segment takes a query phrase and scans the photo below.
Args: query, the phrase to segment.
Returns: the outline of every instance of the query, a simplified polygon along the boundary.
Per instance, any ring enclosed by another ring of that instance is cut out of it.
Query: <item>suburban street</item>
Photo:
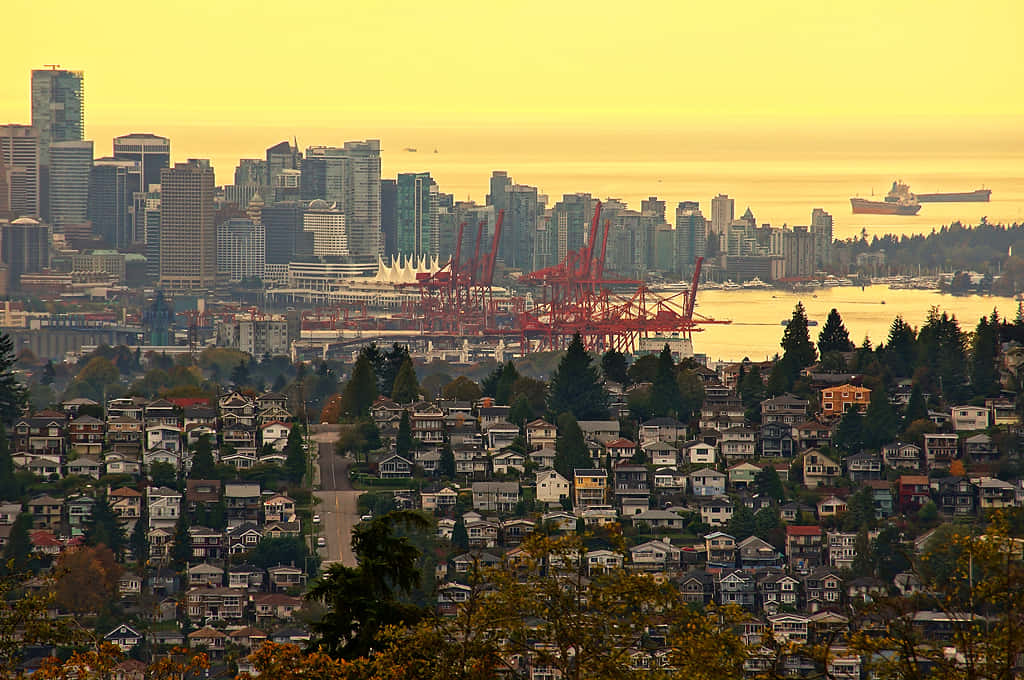
[[[321,516],[320,534],[326,538],[327,546],[319,549],[322,558],[327,562],[339,561],[346,566],[356,566],[356,561],[351,549],[351,533],[353,528],[359,521],[357,500],[362,491],[353,490],[348,475],[350,460],[335,453],[335,445],[332,437],[332,441],[318,440],[321,490],[316,493],[321,500],[315,511]]]

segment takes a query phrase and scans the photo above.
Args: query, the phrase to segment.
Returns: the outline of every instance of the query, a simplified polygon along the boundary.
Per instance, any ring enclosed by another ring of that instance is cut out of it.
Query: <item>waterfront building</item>
[[[145,242],[145,228],[142,224],[137,230],[135,223],[135,195],[142,191],[142,168],[139,160],[106,157],[94,160],[89,177],[88,198],[88,218],[91,222],[93,233],[101,237],[114,249],[123,249],[137,242]]]
[[[89,141],[62,141],[50,143],[50,209],[51,223],[55,231],[63,232],[68,225],[83,225],[88,219],[89,181],[93,163],[93,143]]]
[[[178,163],[172,168],[163,169],[161,173],[160,248],[159,283],[163,287],[175,290],[213,290],[216,284],[216,228],[214,220],[214,170],[207,159],[191,159],[185,163]]]
[[[299,257],[312,256],[313,252],[312,244],[306,247],[308,235],[303,230],[303,208],[298,202],[280,202],[263,206],[260,210],[260,222],[265,226],[266,247],[266,264],[284,265]]]
[[[113,138],[113,158],[138,161],[141,173],[141,183],[139,187],[140,191],[147,190],[150,185],[161,183],[161,171],[170,166],[170,142],[168,138],[148,133],[133,133]]]
[[[313,247],[312,255],[316,257],[347,257],[349,253],[345,214],[335,205],[319,199],[311,202],[308,209],[303,213],[303,231],[312,235]]]
[[[10,124],[0,126],[0,219],[12,219],[24,215],[40,215],[39,194],[39,141],[37,132],[32,126],[26,125]]]
[[[676,212],[675,239],[675,249],[676,273],[683,277],[692,276],[695,268],[695,260],[699,257],[704,257],[706,250],[707,227],[697,201],[685,201],[678,204]]]
[[[225,276],[230,283],[254,279],[263,279],[265,273],[266,241],[266,232],[265,227],[247,218],[233,218],[217,225],[217,264],[218,274]]]

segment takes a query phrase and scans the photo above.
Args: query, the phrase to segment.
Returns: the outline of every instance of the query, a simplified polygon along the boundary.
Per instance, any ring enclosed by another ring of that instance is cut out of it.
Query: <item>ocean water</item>
[[[925,233],[956,220],[975,225],[984,215],[991,222],[1024,223],[1024,126],[1017,121],[994,120],[988,125],[902,121],[883,126],[847,122],[816,126],[789,122],[741,120],[732,122],[646,126],[508,126],[388,127],[364,123],[335,127],[247,127],[177,126],[152,130],[171,137],[174,160],[199,157],[212,159],[219,183],[230,183],[239,158],[264,157],[266,148],[285,139],[296,139],[301,150],[312,145],[339,145],[348,139],[380,138],[382,145],[382,173],[385,178],[401,172],[430,171],[444,192],[483,203],[492,170],[507,170],[517,183],[538,186],[551,205],[565,193],[588,192],[599,198],[619,197],[638,210],[642,199],[654,195],[668,202],[670,216],[679,200],[698,200],[706,216],[710,216],[710,198],[722,192],[734,197],[737,217],[749,206],[759,224],[808,225],[812,208],[821,207],[833,214],[835,238],[889,233],[904,234]],[[903,179],[917,192],[964,191],[985,187],[993,190],[990,203],[924,204],[918,216],[852,215],[849,197],[883,197],[895,178]],[[125,128],[91,126],[90,135],[99,141],[125,132]]]

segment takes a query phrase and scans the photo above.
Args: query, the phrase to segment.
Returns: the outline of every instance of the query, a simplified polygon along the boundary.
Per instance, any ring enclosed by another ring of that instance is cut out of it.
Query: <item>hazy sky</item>
[[[1024,55],[1019,44],[1024,10],[1022,0],[857,0],[809,0],[540,1],[274,0],[175,0],[164,2],[4,0],[4,55],[0,62],[0,122],[29,122],[29,70],[51,63],[86,71],[87,125],[127,125],[136,128],[188,123],[259,124],[284,119],[298,124],[379,121],[398,124],[632,121],[659,124],[688,117],[713,118],[732,115],[841,117],[1024,115]]]

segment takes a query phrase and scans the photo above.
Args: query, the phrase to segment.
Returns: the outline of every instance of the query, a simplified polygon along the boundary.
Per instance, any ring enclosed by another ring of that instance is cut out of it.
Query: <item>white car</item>
[[[320,515],[316,514],[312,516],[312,522],[315,524],[319,524],[321,520]]]
[[[326,547],[327,543],[326,538],[322,536],[321,536],[317,538],[317,546],[320,547]]]
[[[366,514],[361,516],[361,521],[366,522],[372,521],[374,519],[373,518],[372,514]]]

